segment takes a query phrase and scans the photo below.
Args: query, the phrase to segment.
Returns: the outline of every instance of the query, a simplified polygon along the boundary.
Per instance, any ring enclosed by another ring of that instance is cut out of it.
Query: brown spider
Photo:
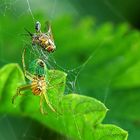
[[[42,33],[41,30],[41,25],[39,21],[37,21],[35,25],[35,27],[36,33],[33,33],[29,32],[26,28],[27,33],[28,32],[32,39],[32,43],[35,47],[35,45],[41,46],[41,48],[49,52],[50,54],[50,52],[54,52],[56,48],[55,44],[54,43],[53,35],[52,34],[51,26],[47,21],[48,25],[47,23],[48,27],[48,29],[47,33]]]
[[[17,91],[15,95],[14,95],[12,99],[12,103],[14,103],[16,97],[20,95],[26,95],[20,92],[26,90],[31,89],[32,93],[37,96],[40,96],[40,110],[42,114],[45,114],[45,112],[44,112],[42,104],[43,98],[43,96],[45,100],[50,109],[54,112],[56,112],[54,108],[52,106],[48,99],[47,94],[47,89],[51,88],[53,87],[49,87],[49,82],[51,81],[46,82],[46,76],[45,72],[47,68],[46,69],[46,65],[41,59],[37,59],[36,64],[38,66],[42,68],[43,68],[43,73],[33,74],[32,74],[26,70],[25,62],[24,58],[25,52],[25,48],[22,55],[22,61],[24,73],[25,77],[31,81],[31,83],[26,85],[19,86],[17,89]]]

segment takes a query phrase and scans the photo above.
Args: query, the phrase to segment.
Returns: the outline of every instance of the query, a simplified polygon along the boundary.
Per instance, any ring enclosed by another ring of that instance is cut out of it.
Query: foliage
[[[20,81],[25,82],[24,77],[22,73],[20,68],[15,64],[9,64],[2,68],[0,71],[1,78],[0,93],[1,98],[0,105],[1,106],[0,111],[2,113],[9,113],[15,115],[21,115],[23,114],[37,120],[43,124],[64,135],[76,139],[94,139],[99,140],[97,139],[118,140],[127,140],[127,132],[113,125],[106,125],[100,124],[104,117],[108,109],[100,102],[93,98],[88,97],[76,94],[70,94],[62,96],[64,91],[64,85],[57,85],[61,82],[65,82],[66,74],[59,71],[53,71],[49,71],[49,75],[51,79],[51,84],[56,85],[53,89],[48,90],[48,96],[52,104],[57,110],[57,114],[50,111],[49,112],[49,108],[45,107],[49,115],[44,116],[40,114],[37,107],[39,104],[37,97],[29,96],[26,98],[23,97],[18,99],[17,105],[15,108],[11,103],[11,98],[16,92],[17,87]],[[32,94],[31,93],[23,93],[26,94]],[[34,103],[33,105],[32,107],[32,103]],[[54,73],[55,72],[55,76]]]
[[[139,110],[140,102],[139,104],[140,96],[140,84],[139,80],[140,74],[139,75],[140,64],[139,60],[140,60],[139,54],[140,50],[140,35],[139,31],[133,29],[126,24],[117,25],[113,25],[110,23],[106,23],[102,25],[96,25],[95,21],[90,18],[86,18],[76,23],[72,18],[68,17],[63,17],[52,22],[53,31],[56,45],[57,47],[57,51],[54,55],[56,60],[58,64],[67,69],[72,69],[81,65],[81,69],[78,69],[79,74],[78,79],[80,87],[80,94],[84,94],[98,99],[102,101],[110,110],[108,113],[104,122],[107,123],[112,123],[122,127],[130,133],[130,140],[135,140],[139,139],[140,123],[140,114]],[[25,16],[20,20],[15,21],[15,19],[8,19],[5,17],[1,18],[1,39],[0,46],[2,50],[2,55],[5,60],[9,62],[21,62],[21,52],[23,45],[27,41],[19,34],[24,32],[23,27],[30,29],[33,33],[33,26],[32,22],[30,18]],[[43,24],[45,18],[40,14],[35,15]],[[6,31],[7,25],[10,21],[11,26]],[[10,107],[5,111],[10,112]],[[9,42],[7,44],[7,37]],[[8,37],[10,33],[10,39]],[[24,43],[20,43],[23,41],[24,39]]]
[[[107,121],[111,120],[117,124],[122,124],[122,127],[125,127],[129,129],[129,131],[133,133],[133,139],[138,139],[138,135],[134,133],[140,130],[139,122],[140,120],[139,104],[140,96],[140,87],[139,89],[140,84],[139,80],[140,74],[139,75],[140,64],[139,66],[140,60],[139,54],[140,50],[140,43],[139,39],[140,37],[140,33],[136,30],[132,29],[126,24],[122,24],[118,26],[114,26],[109,23],[104,24],[99,27],[94,26],[94,22],[90,19],[86,19],[81,22],[76,26],[72,28],[70,27],[71,23],[67,24],[68,32],[60,38],[59,37],[59,42],[63,42],[62,46],[64,54],[57,56],[60,59],[61,56],[69,58],[71,54],[76,59],[68,59],[67,65],[73,63],[73,65],[78,65],[75,63],[81,64],[89,58],[90,58],[85,67],[83,68],[79,77],[80,85],[80,90],[84,95],[84,91],[87,91],[87,89],[90,96],[95,97],[101,100],[106,103],[110,110]],[[65,37],[64,36],[68,37],[65,42],[60,39]],[[68,41],[73,40],[73,44]],[[86,82],[86,78],[87,80],[93,82]],[[73,34],[72,30],[76,31]],[[69,50],[65,47],[68,46]],[[76,37],[73,39],[71,38]]]
[[[140,34],[137,30],[133,29],[126,24],[122,24],[118,26],[113,25],[109,23],[102,25],[97,27],[95,23],[89,18],[88,18],[77,24],[77,26],[71,28],[72,21],[67,22],[67,32],[61,34],[59,38],[59,44],[61,41],[61,47],[63,51],[60,50],[61,54],[55,57],[61,59],[61,56],[69,58],[70,56],[75,58],[67,60],[67,64],[73,63],[73,65],[83,64],[88,58],[90,59],[82,70],[78,78],[80,83],[80,90],[84,95],[86,90],[89,96],[95,97],[102,101],[109,107],[110,111],[106,121],[111,121],[117,124],[121,124],[122,127],[126,127],[129,131],[133,133],[132,139],[137,139],[140,137],[134,132],[140,131],[140,124],[139,126],[140,118],[139,105],[140,95],[140,84],[139,80],[140,74],[139,75],[140,64],[139,66],[140,60],[139,54],[140,50],[140,44],[139,37],[140,39]],[[64,36],[68,37],[63,41]],[[73,40],[73,43],[72,43],[68,40]],[[66,52],[63,55],[62,52]],[[87,81],[93,81],[91,82],[85,82]],[[72,31],[76,31],[73,33]]]

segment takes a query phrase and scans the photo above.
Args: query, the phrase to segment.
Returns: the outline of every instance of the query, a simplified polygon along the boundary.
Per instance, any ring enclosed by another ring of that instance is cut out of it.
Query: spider
[[[50,109],[54,112],[56,112],[56,111],[52,106],[48,99],[46,92],[48,91],[46,90],[52,87],[50,86],[49,88],[49,82],[50,81],[46,82],[46,74],[45,74],[47,67],[46,69],[46,64],[41,59],[37,59],[36,62],[37,68],[39,68],[42,70],[37,70],[39,71],[35,74],[32,74],[26,70],[25,59],[24,61],[25,52],[25,48],[22,54],[22,59],[23,69],[25,77],[31,81],[30,83],[26,85],[22,85],[17,88],[17,92],[16,93],[13,97],[12,99],[12,103],[14,104],[15,98],[20,95],[26,95],[20,92],[26,90],[31,89],[32,93],[37,96],[40,96],[40,110],[42,114],[46,114],[43,109],[42,103],[43,99],[44,98],[46,102]]]
[[[26,29],[25,29],[31,37],[32,39],[32,45],[34,46],[36,45],[41,46],[42,49],[49,52],[50,54],[50,52],[54,52],[56,50],[56,46],[55,46],[53,37],[51,27],[52,26],[48,23],[50,22],[47,22],[48,28],[48,29],[47,33],[42,33],[41,30],[41,25],[39,21],[37,21],[35,25],[35,27],[36,33],[32,33]]]

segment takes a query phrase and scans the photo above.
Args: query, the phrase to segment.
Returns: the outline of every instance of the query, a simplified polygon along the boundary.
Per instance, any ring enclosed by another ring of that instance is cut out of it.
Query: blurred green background
[[[68,81],[72,77],[77,77],[78,82],[74,86],[73,90],[81,94],[87,95],[101,100],[109,109],[109,111],[103,123],[112,123],[128,131],[129,135],[129,140],[139,140],[140,134],[140,113],[139,109],[140,105],[140,36],[139,28],[140,26],[139,17],[140,1],[136,0],[86,0],[42,0],[41,1],[33,0],[28,1],[26,0],[0,0],[0,65],[1,67],[9,63],[15,62],[21,64],[21,54],[24,47],[28,40],[25,36],[25,32],[24,28],[28,29],[32,32],[34,32],[34,18],[42,23],[42,26],[45,27],[45,21],[50,20],[51,22],[57,50],[54,54],[54,57],[60,70],[65,70],[70,75]],[[55,132],[46,128],[37,122],[34,121],[27,118],[13,117],[7,115],[5,110],[5,113],[0,115],[0,140],[7,140],[11,139],[15,140],[22,136],[22,139],[67,139]],[[7,136],[7,131],[11,135]]]

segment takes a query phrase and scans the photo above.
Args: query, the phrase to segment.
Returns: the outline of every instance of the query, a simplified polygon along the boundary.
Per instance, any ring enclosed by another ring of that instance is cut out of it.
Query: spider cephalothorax
[[[36,95],[40,95],[44,92],[46,92],[46,79],[45,78],[40,76],[35,76],[37,77],[34,77],[31,83],[31,89],[33,94]]]
[[[48,24],[48,29],[47,33],[42,33],[41,30],[41,25],[39,21],[37,21],[35,25],[35,27],[36,33],[33,33],[33,34],[28,31],[27,31],[32,38],[32,44],[35,46],[36,45],[40,46],[43,50],[50,52],[54,52],[56,48],[56,46],[55,46],[53,37],[50,24]]]

